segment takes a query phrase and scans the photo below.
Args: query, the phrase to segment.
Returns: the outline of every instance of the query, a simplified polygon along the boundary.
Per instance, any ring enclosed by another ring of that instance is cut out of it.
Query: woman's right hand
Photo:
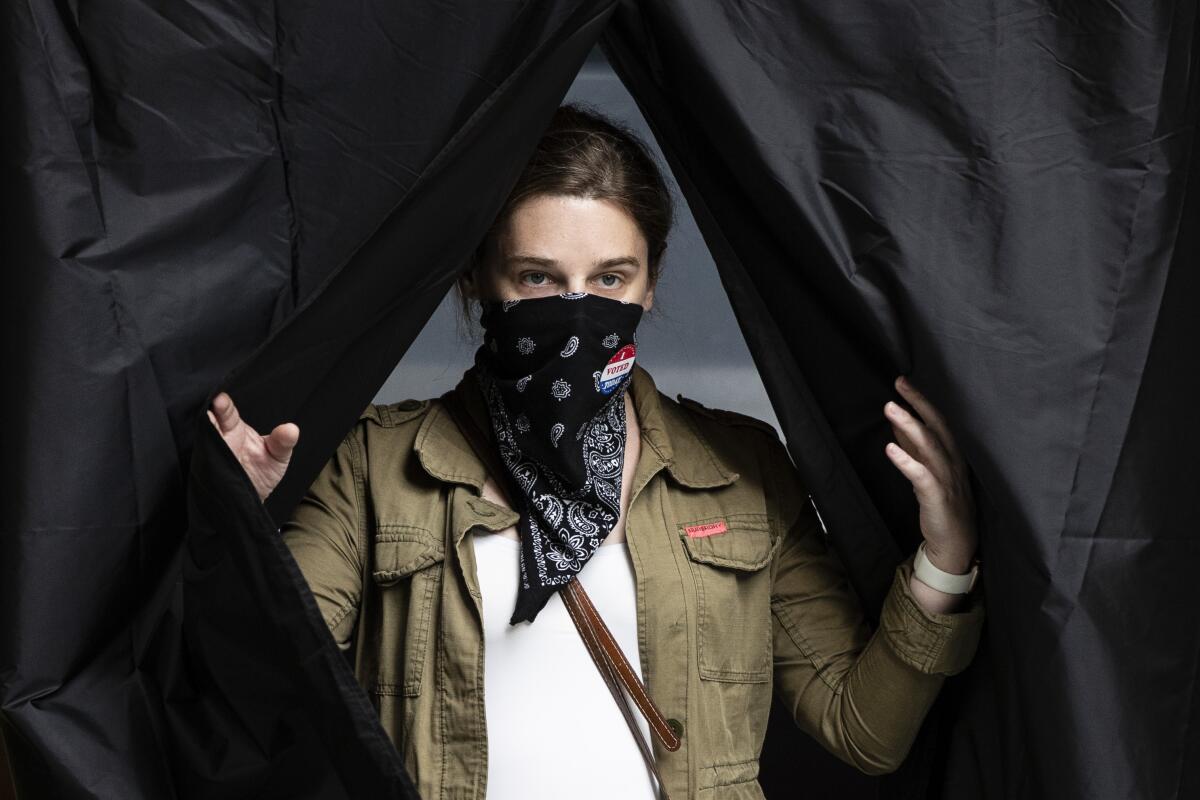
[[[286,470],[300,433],[298,426],[293,423],[283,423],[275,427],[267,436],[263,436],[242,420],[230,396],[225,392],[221,392],[214,397],[207,415],[249,477],[262,501],[271,493],[281,480]]]

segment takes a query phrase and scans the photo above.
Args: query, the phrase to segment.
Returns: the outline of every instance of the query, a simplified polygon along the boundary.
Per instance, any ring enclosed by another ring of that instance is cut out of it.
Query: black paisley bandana
[[[475,363],[501,458],[507,472],[508,492],[520,514],[521,560],[517,602],[510,624],[533,620],[553,594],[568,583],[584,566],[619,518],[626,435],[625,396],[636,353],[635,329],[643,313],[643,306],[587,293],[570,293],[515,301],[492,301],[483,303],[484,342],[475,355]]]

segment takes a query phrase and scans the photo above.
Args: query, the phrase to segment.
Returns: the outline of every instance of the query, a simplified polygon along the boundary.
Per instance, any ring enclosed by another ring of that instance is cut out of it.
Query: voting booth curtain
[[[20,798],[416,797],[411,782],[275,531],[417,335],[499,207],[589,51],[599,46],[649,122],[712,254],[797,466],[871,616],[877,614],[894,565],[920,541],[913,491],[881,454],[891,434],[881,413],[895,374],[909,373],[945,413],[971,467],[979,506],[988,627],[973,665],[948,681],[905,766],[871,782],[871,796],[928,798],[1185,798],[1200,795],[1200,631],[1195,342],[1200,341],[1196,137],[1198,59],[1196,2],[957,3],[632,0],[400,3],[360,0],[259,4],[32,0],[5,6],[3,132],[6,361],[3,527],[0,531],[0,721]],[[222,389],[259,431],[293,420],[305,431],[285,480],[263,506],[203,411]],[[762,769],[768,797],[819,796],[812,775],[786,760],[788,726],[773,724]]]

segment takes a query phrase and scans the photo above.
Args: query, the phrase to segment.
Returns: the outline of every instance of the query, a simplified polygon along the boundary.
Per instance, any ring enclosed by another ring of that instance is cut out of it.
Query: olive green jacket
[[[635,574],[639,654],[644,681],[664,716],[682,723],[682,746],[673,753],[653,744],[665,785],[673,798],[763,798],[756,776],[773,691],[800,727],[839,758],[872,775],[892,771],[903,760],[945,677],[963,670],[975,652],[985,614],[978,586],[958,613],[927,613],[909,591],[912,555],[897,567],[877,631],[872,633],[788,454],[770,425],[743,415],[710,409],[681,397],[679,403],[658,392],[648,372],[636,366],[629,386],[643,442],[627,511],[626,536]],[[480,497],[486,470],[439,401],[407,401],[369,406],[331,458],[282,532],[339,647],[353,650],[356,672],[423,798],[485,798],[487,769],[482,611],[471,530],[499,531],[517,522],[517,513]],[[469,369],[458,386],[471,414],[487,427],[486,410]],[[688,527],[723,522],[725,533],[687,536]]]

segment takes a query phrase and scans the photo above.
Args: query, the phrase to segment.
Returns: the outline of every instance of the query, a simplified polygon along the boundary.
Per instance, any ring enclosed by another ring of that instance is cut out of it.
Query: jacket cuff
[[[927,674],[954,675],[966,668],[975,654],[982,631],[984,616],[984,602],[981,579],[967,596],[961,609],[950,613],[931,612],[922,607],[912,593],[909,582],[913,572],[915,552],[897,566],[892,585],[885,599],[880,618],[880,627],[886,640],[900,659],[919,671]]]

